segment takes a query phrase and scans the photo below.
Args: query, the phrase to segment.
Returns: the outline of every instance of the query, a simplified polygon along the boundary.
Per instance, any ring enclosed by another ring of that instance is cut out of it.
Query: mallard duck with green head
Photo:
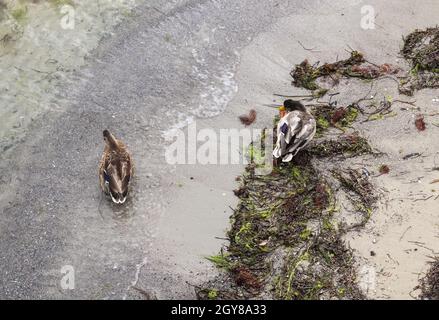
[[[277,125],[277,140],[273,155],[276,159],[282,158],[282,162],[290,162],[296,154],[302,149],[306,147],[313,138],[316,132],[316,122],[313,116],[309,113],[300,101],[286,100],[280,110],[281,118]]]

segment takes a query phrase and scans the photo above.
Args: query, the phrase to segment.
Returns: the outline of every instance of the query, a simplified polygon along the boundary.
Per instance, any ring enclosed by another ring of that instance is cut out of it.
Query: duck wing
[[[296,140],[295,136],[301,132],[303,126],[302,124],[302,120],[300,116],[300,112],[294,111],[284,116],[279,122],[277,126],[277,139],[276,146],[273,152],[273,157],[278,158],[286,154],[290,144]]]
[[[109,162],[109,152],[107,148],[106,148],[101,158],[99,165],[99,177],[101,189],[105,192],[107,192],[106,182],[107,184],[109,180],[107,169]]]
[[[302,124],[303,124],[299,133],[295,137],[294,141],[288,147],[286,151],[286,155],[282,161],[284,162],[288,162],[302,149],[309,144],[309,143],[313,138],[316,132],[316,123],[314,119],[310,117],[306,118],[308,119],[303,119]]]

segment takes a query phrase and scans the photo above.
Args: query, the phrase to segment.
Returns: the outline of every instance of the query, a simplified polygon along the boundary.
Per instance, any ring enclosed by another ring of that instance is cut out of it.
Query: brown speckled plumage
[[[133,174],[133,166],[131,156],[126,147],[122,142],[118,140],[106,129],[103,133],[106,144],[99,165],[99,177],[101,189],[107,194],[109,194],[115,203],[124,203],[128,192],[129,184]]]

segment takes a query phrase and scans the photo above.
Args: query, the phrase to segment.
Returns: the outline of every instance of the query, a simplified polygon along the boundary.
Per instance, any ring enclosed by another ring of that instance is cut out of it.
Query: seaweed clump
[[[231,218],[231,228],[228,233],[229,246],[217,256],[207,258],[217,266],[225,271],[218,279],[208,283],[202,288],[197,288],[197,296],[201,299],[238,299],[261,298],[292,300],[315,299],[365,299],[357,284],[353,254],[342,239],[344,230],[333,216],[337,211],[335,195],[332,185],[325,176],[311,161],[316,154],[311,151],[305,151],[298,154],[292,162],[275,167],[270,175],[255,175],[255,164],[248,165],[244,174],[239,178],[240,186],[234,191],[240,201]],[[319,157],[332,156],[334,152],[340,154],[351,151],[352,144],[364,143],[363,137],[352,138],[346,138],[351,147],[347,147],[347,142],[338,142],[342,147],[328,149]]]
[[[298,161],[277,167],[270,176],[256,176],[252,165],[248,166],[246,172],[242,177],[240,190],[245,189],[245,192],[239,192],[240,203],[231,218],[232,226],[228,234],[230,243],[226,251],[208,259],[226,271],[232,284],[228,290],[218,289],[215,284],[209,284],[209,289],[198,290],[198,298],[206,299],[212,290],[223,293],[222,298],[231,298],[231,292],[235,292],[234,298],[245,298],[260,297],[261,293],[269,294],[269,298],[284,299],[360,299],[364,298],[356,283],[356,277],[352,253],[345,245],[335,224],[332,220],[332,216],[335,211],[335,201],[331,187],[306,158]]]
[[[317,83],[317,80],[322,77],[330,77],[336,85],[342,76],[347,77],[354,77],[368,80],[375,79],[381,76],[397,72],[397,69],[389,65],[389,64],[377,65],[367,62],[362,53],[356,51],[352,51],[349,58],[332,63],[326,63],[318,67],[318,62],[312,66],[307,59],[294,67],[290,74],[293,79],[292,84],[297,87],[301,87],[316,92],[312,95],[319,97],[327,93],[328,89],[320,87]]]
[[[419,68],[419,70],[433,70],[439,73],[439,27],[432,28],[429,28],[425,30],[416,30],[408,35],[404,40],[404,45],[401,52],[406,59],[411,61],[411,63]]]
[[[360,155],[372,153],[372,149],[370,145],[367,140],[356,133],[343,135],[336,139],[329,139],[321,141],[312,145],[307,151],[318,158],[336,156],[342,156],[347,158],[359,156]]]
[[[332,172],[333,176],[339,181],[342,189],[346,192],[351,203],[354,205],[355,211],[363,215],[363,216],[360,222],[349,226],[343,226],[344,231],[364,226],[368,222],[373,210],[373,207],[377,200],[377,197],[373,185],[369,182],[368,176],[357,170],[350,168],[346,169],[333,169]]]
[[[335,108],[328,104],[324,105],[319,105],[311,111],[316,120],[317,133],[321,134],[329,128],[334,127],[344,131],[346,127],[350,127],[355,121],[358,117],[359,113],[359,109],[354,105],[350,105],[346,107],[341,107]]]
[[[407,78],[401,82],[399,89],[401,93],[411,96],[417,90],[424,88],[439,88],[439,27],[435,27],[433,28],[428,28],[425,30],[416,30],[404,38],[404,45],[401,51],[402,55],[411,63],[411,71]]]
[[[420,284],[415,289],[421,289],[421,293],[419,297],[420,299],[429,300],[439,300],[439,258],[436,257],[431,263],[431,267],[425,276],[420,280]]]

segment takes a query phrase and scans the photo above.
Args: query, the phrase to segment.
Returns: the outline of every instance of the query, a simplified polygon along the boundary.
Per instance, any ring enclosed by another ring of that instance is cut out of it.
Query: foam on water
[[[196,49],[192,49],[192,53],[195,63],[192,67],[192,75],[197,81],[200,87],[198,89],[199,95],[193,99],[192,107],[189,106],[187,113],[178,112],[175,122],[168,129],[163,132],[163,136],[167,138],[175,136],[176,132],[182,129],[197,119],[209,118],[217,116],[224,112],[228,104],[234,97],[238,90],[238,86],[235,80],[235,73],[239,60],[239,56],[238,52],[234,52],[234,56],[232,61],[227,61],[231,64],[229,66],[223,65],[219,69],[213,68],[207,64],[206,60]]]

